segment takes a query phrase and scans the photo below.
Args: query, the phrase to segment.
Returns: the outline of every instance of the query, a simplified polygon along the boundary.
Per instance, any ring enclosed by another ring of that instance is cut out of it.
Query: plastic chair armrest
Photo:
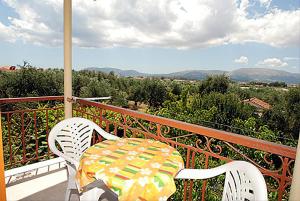
[[[206,179],[211,178],[217,176],[226,172],[226,169],[222,166],[220,166],[215,168],[209,169],[183,169],[179,171],[175,178],[178,179]]]

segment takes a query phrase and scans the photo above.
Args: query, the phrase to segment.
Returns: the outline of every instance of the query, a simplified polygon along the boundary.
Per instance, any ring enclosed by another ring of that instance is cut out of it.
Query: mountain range
[[[210,75],[216,75],[225,74],[229,76],[232,80],[244,82],[254,81],[269,82],[273,82],[278,81],[285,82],[291,84],[300,84],[300,73],[292,73],[280,70],[271,69],[265,68],[242,68],[235,70],[231,71],[211,70],[191,70],[162,74],[156,74],[142,73],[138,71],[134,70],[123,70],[116,68],[104,67],[106,68],[93,67],[88,68],[83,69],[85,70],[94,71],[108,73],[113,72],[117,75],[124,77],[161,77],[182,79],[195,80],[201,80]]]

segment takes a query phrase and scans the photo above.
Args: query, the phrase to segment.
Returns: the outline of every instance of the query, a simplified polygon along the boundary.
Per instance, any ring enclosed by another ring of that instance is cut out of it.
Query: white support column
[[[298,143],[297,147],[295,163],[293,171],[293,177],[292,181],[290,194],[289,199],[289,201],[299,201],[300,199],[300,133],[299,136]]]
[[[65,117],[66,119],[72,117],[72,0],[64,0],[64,99]]]

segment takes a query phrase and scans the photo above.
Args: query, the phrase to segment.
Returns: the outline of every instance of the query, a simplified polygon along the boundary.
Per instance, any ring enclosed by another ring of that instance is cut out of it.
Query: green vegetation
[[[141,105],[146,106],[143,110],[148,113],[227,131],[292,146],[296,145],[296,140],[299,134],[300,118],[300,87],[289,88],[283,83],[279,83],[264,85],[256,83],[248,83],[246,87],[242,87],[237,83],[233,83],[226,75],[208,77],[202,81],[188,81],[165,79],[143,78],[127,78],[119,77],[113,73],[106,74],[98,72],[86,71],[73,71],[73,95],[79,97],[94,97],[109,96],[113,98],[107,102],[117,106],[139,109]],[[36,69],[27,64],[16,72],[0,72],[0,98],[13,97],[46,96],[63,95],[63,71],[55,69]],[[16,104],[12,106],[7,104],[1,105],[1,110],[6,111],[23,108],[50,108],[54,105],[61,108],[54,110],[49,110],[47,115],[48,123],[44,112],[30,113],[25,113],[24,122],[26,133],[26,158],[34,162],[41,159],[36,159],[36,155],[42,156],[47,153],[46,128],[51,129],[63,116],[63,107],[54,102],[46,105],[39,103]],[[4,156],[7,165],[12,159],[12,163],[22,161],[24,151],[20,136],[22,128],[22,120],[19,115],[12,115],[10,120],[12,125],[10,132],[13,143],[10,151],[7,124],[3,124],[4,148]],[[270,170],[278,170],[281,164],[279,157],[274,155],[269,156],[274,163],[268,164],[262,151],[250,149],[242,146],[236,145],[239,150],[258,164]],[[224,178],[220,177],[209,181],[206,197],[207,200],[219,200],[221,193],[221,183]],[[218,153],[218,145],[223,148],[223,157],[240,160],[244,158],[228,148],[218,140],[214,140],[211,146],[214,152]],[[267,102],[273,106],[268,110],[260,110],[242,101],[253,97],[256,97]],[[117,118],[122,119],[121,115],[111,111],[106,111],[104,115],[110,122],[107,126],[105,122],[103,127],[108,126],[110,131],[114,131],[114,122],[118,122]],[[199,135],[178,139],[181,143],[195,146],[198,140],[205,141],[204,137]],[[197,153],[195,160],[195,168],[203,168],[205,161],[204,153]],[[170,127],[171,131],[166,133],[166,137],[173,137],[188,134],[188,132]],[[182,200],[183,183],[177,182],[178,191],[173,196],[174,200]],[[200,194],[193,191],[201,189],[203,181],[196,181],[192,192],[193,198],[198,199]],[[211,168],[219,165],[223,162],[218,159],[211,157],[208,164]],[[99,111],[92,107],[87,109],[91,114],[99,115]],[[269,198],[274,201],[277,196],[277,191],[269,193]],[[141,121],[142,126],[149,129],[152,125],[146,121]],[[186,156],[188,150],[177,147],[182,156]],[[278,185],[274,180],[268,181],[269,187]],[[132,136],[131,132],[128,128],[125,135]],[[32,121],[33,115],[37,115],[36,123]],[[138,123],[132,122],[132,127],[139,127]],[[123,135],[124,129],[118,127],[119,131]],[[2,116],[3,122],[7,121],[6,116]],[[39,148],[37,153],[35,149],[37,144]],[[38,129],[35,128],[34,124],[38,125]],[[9,156],[11,151],[14,156]],[[204,146],[200,142],[199,146]]]
[[[143,79],[127,78],[119,77],[113,73],[105,74],[100,72],[84,71],[73,71],[73,95],[79,97],[90,97],[113,96],[109,103],[111,104],[123,107],[128,107],[128,101],[134,101],[137,109],[138,102],[148,105],[147,112],[165,117],[237,133],[263,139],[279,143],[295,146],[297,138],[299,134],[300,116],[300,86],[286,90],[281,90],[269,86],[286,87],[285,83],[271,83],[264,87],[257,87],[258,83],[249,83],[247,88],[241,88],[239,84],[232,82],[226,75],[208,77],[202,81],[180,81],[176,80],[147,78]],[[21,69],[15,72],[0,72],[0,98],[11,97],[46,96],[63,95],[63,71],[56,69],[49,69],[45,70],[32,67],[26,62]],[[271,109],[258,112],[256,108],[250,105],[244,103],[241,101],[252,97],[256,97],[273,105]],[[9,107],[2,107],[2,110],[9,109]]]

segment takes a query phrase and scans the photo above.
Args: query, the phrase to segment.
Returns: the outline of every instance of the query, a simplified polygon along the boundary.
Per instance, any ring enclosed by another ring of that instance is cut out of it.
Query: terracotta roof
[[[1,66],[0,69],[0,71],[12,71],[16,70],[16,66]]]
[[[265,102],[264,101],[259,99],[255,97],[248,99],[242,101],[245,103],[247,103],[254,106],[258,108],[267,109],[271,109],[271,105],[269,103]]]

